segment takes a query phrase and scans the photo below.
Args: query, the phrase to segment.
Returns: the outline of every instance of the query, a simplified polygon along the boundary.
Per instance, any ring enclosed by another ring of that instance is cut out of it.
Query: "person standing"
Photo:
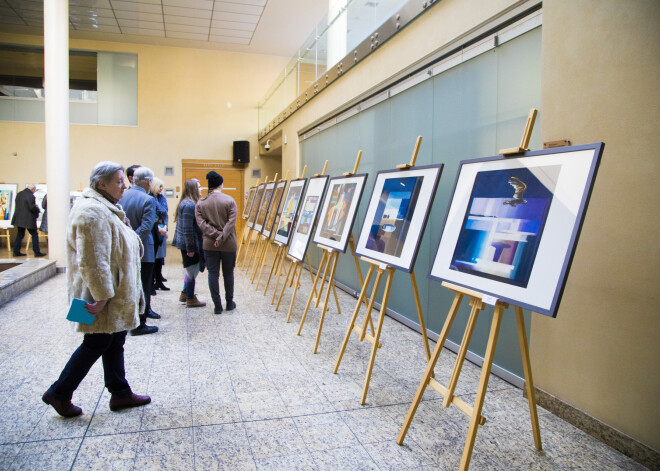
[[[36,190],[36,185],[30,182],[23,191],[17,193],[15,200],[15,211],[12,219],[11,224],[17,228],[17,234],[14,242],[13,257],[27,256],[20,252],[21,244],[27,230],[31,236],[33,249],[35,257],[43,257],[47,255],[41,252],[39,246],[39,239],[37,229],[37,219],[41,211],[36,204],[36,200],[34,194]]]
[[[166,198],[163,194],[164,188],[164,182],[157,177],[153,179],[150,194],[156,199],[156,221],[155,234],[156,240],[154,269],[153,280],[153,288],[165,291],[171,290],[164,285],[165,279],[162,274],[162,269],[164,264],[164,260],[166,256],[168,229],[168,206]]]
[[[185,303],[187,307],[202,307],[207,304],[198,300],[195,294],[195,280],[200,271],[203,271],[205,262],[202,250],[202,235],[195,218],[195,206],[201,195],[201,189],[199,181],[194,178],[185,182],[183,191],[175,213],[174,220],[176,224],[172,245],[180,249],[185,272],[183,289],[178,300]]]
[[[152,171],[146,167],[140,167],[134,170],[133,181],[134,185],[125,192],[119,202],[130,222],[131,226],[140,238],[145,249],[141,261],[141,278],[145,299],[145,307],[143,312],[140,316],[140,326],[130,331],[132,336],[150,334],[157,332],[159,327],[153,326],[146,325],[146,318],[160,319],[160,315],[151,310],[151,298],[153,269],[155,257],[154,242],[152,231],[155,221],[156,210],[155,199],[147,194],[150,188],[154,176]]]
[[[196,205],[195,212],[196,221],[203,234],[203,247],[208,273],[208,283],[214,305],[214,314],[221,314],[223,310],[219,289],[219,270],[222,265],[225,294],[226,310],[231,311],[237,307],[233,300],[234,288],[234,270],[236,259],[237,244],[236,229],[237,206],[234,199],[222,192],[224,178],[213,170],[205,175],[208,182],[208,194],[201,198]]]
[[[92,325],[76,323],[76,331],[84,333],[82,344],[72,355],[58,378],[42,396],[43,402],[52,406],[62,417],[74,417],[82,414],[82,409],[71,402],[74,392],[97,360],[102,357],[105,385],[111,394],[109,406],[112,411],[145,405],[151,402],[151,398],[133,393],[125,377],[124,356],[124,346],[127,330],[137,327],[140,308],[144,303],[140,285],[140,261],[142,245],[138,236],[125,222],[125,214],[117,204],[126,189],[123,166],[113,162],[99,162],[90,174],[90,188],[86,188],[70,212],[66,240],[67,268],[66,277],[69,300],[76,298],[86,300],[85,309],[95,318]]]
[[[48,221],[47,200],[47,195],[44,195],[44,197],[41,205],[44,211],[44,212],[41,223],[39,227],[40,231],[47,234],[48,232]]]

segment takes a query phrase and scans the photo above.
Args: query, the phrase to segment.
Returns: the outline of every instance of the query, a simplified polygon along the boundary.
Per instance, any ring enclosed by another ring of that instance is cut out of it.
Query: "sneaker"
[[[42,401],[47,404],[52,406],[56,411],[60,415],[64,417],[74,417],[78,416],[82,414],[82,409],[79,407],[72,404],[70,400],[58,400],[53,397],[46,391],[42,397]]]
[[[195,307],[201,307],[206,306],[206,303],[204,302],[199,301],[197,297],[195,296],[192,298],[190,298],[186,300],[186,307],[194,308]]]
[[[135,336],[144,335],[150,334],[158,332],[159,328],[156,326],[149,326],[145,324],[143,324],[130,331],[131,336]]]
[[[237,307],[235,302],[231,301],[227,303],[226,309],[227,311],[231,311],[235,309]]]
[[[111,411],[116,411],[128,408],[139,407],[150,403],[152,399],[148,396],[144,395],[138,395],[131,392],[131,395],[127,396],[118,396],[113,394],[110,399],[109,404]]]
[[[160,319],[161,317],[161,315],[151,310],[150,311],[146,313],[146,317],[153,319]]]
[[[179,299],[179,302],[184,303],[188,302],[187,301],[187,296],[185,292],[181,292]]]

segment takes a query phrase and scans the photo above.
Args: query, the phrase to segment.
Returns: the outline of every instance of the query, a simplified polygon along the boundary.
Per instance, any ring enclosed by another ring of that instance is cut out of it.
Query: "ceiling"
[[[328,0],[69,0],[69,24],[70,38],[137,43],[222,50],[292,57],[328,11]],[[25,0],[0,0],[0,32],[43,35],[43,1]]]

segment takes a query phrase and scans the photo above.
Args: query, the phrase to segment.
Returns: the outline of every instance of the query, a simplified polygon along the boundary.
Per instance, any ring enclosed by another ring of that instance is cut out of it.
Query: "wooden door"
[[[244,201],[244,168],[241,166],[234,166],[232,161],[209,160],[193,159],[182,159],[182,188],[185,181],[195,178],[201,182],[203,196],[208,193],[206,174],[211,171],[215,171],[223,177],[223,192],[233,198],[236,202],[238,211],[236,225],[237,239],[242,233],[245,222],[242,217]]]

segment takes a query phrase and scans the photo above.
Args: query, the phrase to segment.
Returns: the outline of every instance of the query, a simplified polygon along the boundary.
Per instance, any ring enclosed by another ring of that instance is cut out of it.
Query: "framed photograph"
[[[288,251],[288,255],[302,262],[311,238],[313,228],[317,218],[325,190],[329,180],[329,176],[323,176],[310,178],[301,204],[300,212],[291,240]]]
[[[307,181],[305,178],[291,180],[283,205],[282,212],[278,222],[274,240],[286,246],[289,242],[300,206],[300,201],[304,192]]]
[[[11,226],[11,222],[15,209],[15,199],[18,189],[18,185],[13,183],[4,183],[0,185],[0,228],[8,228]]]
[[[314,243],[335,249],[343,253],[345,253],[367,178],[367,174],[360,174],[347,177],[335,177],[330,179],[326,196],[320,211],[319,220],[313,239]]]
[[[450,205],[429,277],[441,281],[447,281],[555,318],[604,146],[603,142],[580,146],[564,147],[526,153],[515,157],[497,156],[461,162]]]
[[[280,181],[276,184],[273,196],[265,223],[263,228],[262,233],[265,237],[269,238],[272,232],[277,216],[279,213],[284,191],[288,182],[284,180]]]
[[[409,273],[413,268],[419,246],[442,170],[443,164],[427,166],[380,171],[377,175],[367,211],[356,249],[356,254],[375,260]]]
[[[259,207],[257,214],[253,227],[254,230],[261,232],[265,223],[266,217],[272,198],[275,186],[275,182],[270,182],[265,184],[263,195],[260,202]]]
[[[71,191],[70,194],[70,207],[72,208],[77,201],[81,198],[82,198],[82,192],[78,191]]]
[[[254,228],[254,225],[259,207],[264,191],[266,184],[262,182],[257,188],[255,196],[249,212],[248,220],[248,224],[250,228]]]
[[[247,219],[250,213],[251,207],[252,204],[255,198],[257,188],[258,187],[254,186],[250,188],[248,192],[248,196],[245,202],[242,215],[243,219]]]

